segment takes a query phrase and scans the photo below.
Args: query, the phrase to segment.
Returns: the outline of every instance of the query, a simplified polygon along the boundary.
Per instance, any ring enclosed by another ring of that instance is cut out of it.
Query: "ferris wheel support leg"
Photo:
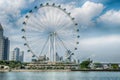
[[[55,63],[56,61],[56,55],[55,44],[55,39],[56,33],[54,31],[54,37],[53,35],[54,40],[53,44],[54,44],[53,54],[54,52],[53,56],[54,54],[53,58]]]
[[[49,37],[49,62],[51,62],[51,37]]]

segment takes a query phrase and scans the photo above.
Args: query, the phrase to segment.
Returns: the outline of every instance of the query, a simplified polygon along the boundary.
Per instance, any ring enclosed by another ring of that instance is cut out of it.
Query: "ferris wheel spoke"
[[[27,42],[30,43],[30,47],[32,48],[36,55],[37,54],[39,57],[39,51],[40,51],[42,47],[39,45],[41,45],[43,44],[39,42],[41,41],[34,41],[33,43],[33,40],[31,45],[31,42]],[[37,46],[36,47],[36,45],[37,45]]]
[[[68,18],[69,18],[69,17],[63,14],[61,14],[59,20],[59,21],[57,25],[58,27],[62,27],[61,26],[66,24],[70,24],[70,19],[66,19]]]
[[[39,35],[43,35],[43,33],[41,32],[38,33],[38,32],[26,31],[26,34],[25,35],[29,37],[34,37],[32,38],[37,37],[41,36]],[[27,35],[27,33],[28,33],[28,34]]]
[[[32,25],[37,25],[35,27],[37,28],[38,26],[38,29],[44,29],[43,25],[44,26],[45,25],[41,24],[40,23],[38,20],[35,19],[38,17],[32,16],[31,23],[35,23]]]
[[[52,11],[50,9],[49,13],[50,19],[50,24],[52,27],[54,20],[54,19]]]
[[[37,53],[36,49],[37,48],[32,46],[32,48],[30,44],[29,47],[29,48],[32,53],[38,57],[38,54],[35,53]]]
[[[60,49],[60,51],[66,51],[67,49],[62,46],[64,45],[60,43],[62,42],[58,39],[57,41],[58,49]]]
[[[40,44],[44,44],[41,42],[44,42],[44,38],[39,37],[37,38],[27,38],[27,42],[30,42],[28,43],[33,44],[37,42]]]
[[[57,14],[56,10],[58,9],[54,10],[54,14],[52,14],[54,21],[54,27],[57,23],[56,19],[57,20],[56,12]],[[55,28],[56,28],[56,27],[55,26]]]
[[[40,29],[42,28],[38,27],[40,25],[35,24],[34,25],[32,21],[29,21],[26,27],[28,28],[32,28],[31,27],[38,30],[42,30]]]
[[[57,32],[64,30],[67,28],[69,29],[73,28],[71,27],[73,25],[66,23],[62,25],[61,24],[61,28],[59,28]],[[73,29],[73,30],[74,30],[75,29]]]
[[[56,44],[56,53],[58,53],[59,57],[63,57],[64,53],[65,55],[66,49],[62,47],[64,46],[60,44],[61,43],[57,41]]]
[[[53,14],[54,14],[50,8],[49,12],[51,21],[50,19],[51,26],[52,24],[53,26],[54,21],[54,17]]]
[[[62,30],[58,32],[56,32],[60,35],[58,36],[62,36],[66,38],[67,37],[69,37],[76,36],[76,32],[75,34],[74,30],[63,30],[65,31]]]
[[[41,38],[36,37],[32,38],[33,37],[26,37],[28,42],[35,42]]]
[[[66,46],[62,40],[59,36],[58,34],[57,37],[62,44],[65,49],[68,50]]]
[[[60,20],[61,20],[62,16],[58,10],[58,9],[57,7],[54,11],[54,14],[52,14],[54,18],[54,24],[57,25],[58,25]],[[62,12],[62,11],[61,10],[61,12]]]
[[[28,35],[24,35],[28,37],[25,38],[31,39],[35,39],[38,38],[36,39],[40,38],[39,39],[44,37],[38,37],[41,35],[35,35],[31,34],[33,35],[28,34],[30,35],[26,34]]]
[[[35,19],[38,24],[39,26],[40,24],[40,27],[44,28],[42,29],[46,28],[47,24],[46,26],[47,23],[46,20],[47,22],[46,17],[44,14],[40,15],[40,13],[37,13]]]
[[[77,41],[75,38],[77,37],[72,34],[67,35],[63,33],[64,37],[62,36],[63,43],[66,45],[71,44],[71,42],[72,42],[76,43]],[[69,32],[68,31],[68,33],[69,33]],[[61,36],[61,35],[60,34],[60,36]],[[67,38],[66,39],[66,37],[67,37]],[[73,45],[72,44],[72,46],[73,46]],[[67,45],[67,47],[68,47],[68,46]]]
[[[26,35],[29,36],[34,36],[32,37],[37,36],[43,35],[44,32],[36,32],[30,31],[26,31]]]
[[[46,21],[51,21],[50,16],[49,18],[49,13],[47,13],[45,14],[46,18]],[[45,9],[45,12],[49,12],[48,9]],[[48,25],[50,25],[50,22],[47,22]],[[50,9],[49,8],[49,10],[50,10]]]
[[[36,33],[39,32],[37,33],[41,32],[43,32],[38,29],[34,28],[30,27],[32,28],[26,27],[25,27],[27,31],[25,32],[31,32],[29,33],[33,32],[31,33]]]
[[[48,22],[47,22],[49,18],[47,18],[47,15],[51,16],[48,14],[47,13],[44,13],[44,14],[42,13],[42,15],[40,13],[36,14],[37,16],[40,16],[40,17],[37,17],[37,20],[39,21],[39,23],[46,27],[48,26]],[[49,21],[51,21],[50,19]],[[47,15],[46,15],[47,14]],[[40,18],[41,17],[41,18]]]
[[[38,40],[30,40],[28,41],[27,39],[27,43],[32,47],[33,47],[37,44],[41,42]]]
[[[41,51],[40,52],[39,54],[40,56],[43,52],[48,42],[49,38],[48,36],[48,38],[44,44]]]
[[[60,23],[61,25],[62,19],[61,20],[62,15],[61,15],[58,13],[57,12],[58,16],[56,19],[56,24],[58,27]]]

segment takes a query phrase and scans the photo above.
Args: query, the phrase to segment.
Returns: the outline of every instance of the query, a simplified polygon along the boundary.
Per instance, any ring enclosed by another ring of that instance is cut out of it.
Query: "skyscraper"
[[[15,56],[15,60],[18,61],[19,61],[19,59],[20,49],[16,47],[14,50],[14,53],[13,53]]]
[[[55,59],[56,57],[56,61],[60,61],[60,57],[59,56],[57,52],[55,56],[56,56]]]
[[[11,60],[16,61],[18,61],[23,62],[24,60],[24,51],[21,51],[20,53],[20,49],[16,47],[11,53]]]
[[[24,51],[21,51],[19,55],[19,61],[23,62],[24,60]]]
[[[10,60],[15,61],[16,61],[16,56],[15,58],[16,54],[15,56],[15,51],[11,51],[10,56]]]
[[[10,40],[6,37],[4,37],[4,53],[3,60],[9,60],[9,52],[10,44]]]
[[[4,37],[3,34],[4,31],[0,23],[0,60],[9,60],[9,49],[10,47],[9,46],[10,42],[8,38]]]
[[[4,38],[3,33],[3,29],[0,23],[0,60],[3,60],[4,52]]]

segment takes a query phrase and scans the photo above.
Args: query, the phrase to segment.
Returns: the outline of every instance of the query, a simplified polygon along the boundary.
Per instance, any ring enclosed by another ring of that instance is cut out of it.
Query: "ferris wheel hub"
[[[49,32],[50,36],[56,36],[56,32],[50,32],[50,34]]]

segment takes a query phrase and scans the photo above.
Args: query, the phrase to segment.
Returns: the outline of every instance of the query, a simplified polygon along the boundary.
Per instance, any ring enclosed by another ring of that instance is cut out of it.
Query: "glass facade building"
[[[1,24],[0,25],[0,60],[9,60],[9,53],[10,43],[9,39],[3,36],[3,33],[4,31]]]

